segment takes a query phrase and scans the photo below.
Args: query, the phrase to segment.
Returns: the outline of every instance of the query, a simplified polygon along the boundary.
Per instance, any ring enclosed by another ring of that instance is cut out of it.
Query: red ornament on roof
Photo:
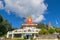
[[[29,16],[27,21],[26,24],[33,24],[32,19],[32,18],[33,17]]]
[[[37,24],[32,21],[32,17],[30,16],[29,16],[25,24],[22,24],[23,27],[29,26],[30,27],[34,26],[35,28]]]

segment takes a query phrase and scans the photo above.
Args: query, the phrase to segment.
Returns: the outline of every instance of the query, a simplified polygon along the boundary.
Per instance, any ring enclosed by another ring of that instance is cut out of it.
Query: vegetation
[[[60,29],[56,29],[54,30],[58,33],[60,33]]]
[[[49,31],[46,29],[42,28],[40,32],[39,33],[40,35],[45,34],[49,34]]]
[[[43,27],[39,33],[40,34],[45,34],[45,29]]]
[[[10,39],[12,38],[6,38],[6,40],[25,40],[21,38],[16,38]]]
[[[39,23],[37,26],[37,28],[41,28],[39,29],[43,28],[46,29],[47,27],[47,25],[42,23]]]
[[[60,33],[60,29],[56,28],[48,28],[48,25],[44,24],[41,24],[41,23],[37,25],[37,28],[41,29],[39,32],[40,35],[45,34],[53,34],[55,32]]]
[[[55,31],[55,29],[51,28],[48,30],[50,34],[53,34]]]
[[[0,14],[0,36],[2,36],[6,34],[8,32],[6,31],[11,31],[12,29],[11,25],[7,20],[3,19],[3,18]]]

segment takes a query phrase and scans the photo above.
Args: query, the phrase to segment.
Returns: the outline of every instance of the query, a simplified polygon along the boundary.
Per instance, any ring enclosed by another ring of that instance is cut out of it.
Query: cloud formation
[[[47,6],[44,2],[44,0],[4,0],[6,5],[5,5],[4,9],[9,13],[7,14],[11,14],[8,12],[16,12],[13,14],[15,14],[21,17],[25,17],[32,16],[34,22],[40,22],[45,19],[43,15],[44,15],[46,10],[47,10]]]
[[[4,8],[3,5],[2,1],[0,1],[0,9],[3,9]]]

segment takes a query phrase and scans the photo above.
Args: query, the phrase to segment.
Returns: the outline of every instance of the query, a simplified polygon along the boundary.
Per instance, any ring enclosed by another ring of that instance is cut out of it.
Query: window
[[[21,34],[14,34],[15,39],[16,38],[20,38],[21,36]]]

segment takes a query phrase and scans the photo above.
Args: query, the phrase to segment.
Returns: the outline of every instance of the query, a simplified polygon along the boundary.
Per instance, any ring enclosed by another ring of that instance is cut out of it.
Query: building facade
[[[25,21],[27,22],[21,25],[23,26],[19,29],[16,29],[12,31],[7,32],[7,38],[22,38],[26,37],[27,39],[31,37],[36,38],[38,34],[38,32],[41,30],[35,27],[38,25],[32,21],[32,17],[28,17],[27,21]]]

